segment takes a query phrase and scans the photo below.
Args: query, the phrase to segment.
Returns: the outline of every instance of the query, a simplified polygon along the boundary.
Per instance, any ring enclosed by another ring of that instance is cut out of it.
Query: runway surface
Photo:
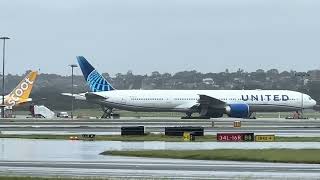
[[[102,151],[111,150],[138,150],[167,149],[194,149],[259,149],[280,148],[303,149],[320,149],[320,143],[314,142],[272,142],[268,143],[238,142],[223,143],[215,142],[136,142],[102,141],[91,142],[85,141],[47,140],[13,139],[2,138],[0,142],[0,175],[40,176],[91,177],[133,178],[138,179],[142,178],[195,179],[319,179],[320,173],[320,165],[271,163],[235,162],[164,159],[106,156],[99,155]],[[0,131],[4,134],[72,134],[93,133],[99,135],[120,134],[121,126],[145,126],[145,132],[164,133],[164,127],[181,126],[200,126],[205,128],[205,134],[215,134],[219,132],[253,132],[257,134],[274,134],[278,136],[320,136],[320,120],[255,119],[241,120],[241,128],[234,128],[233,123],[236,119],[196,119],[162,118],[123,118],[119,119],[109,119],[105,120],[89,119],[72,120],[68,119],[1,119],[0,124]]]
[[[37,160],[38,153],[40,154],[41,160],[45,157],[51,157],[55,156],[58,158],[65,160],[72,160],[78,158],[77,154],[84,154],[81,149],[85,147],[89,149],[94,148],[98,150],[91,150],[98,154],[103,151],[114,150],[199,150],[222,149],[285,149],[283,148],[292,149],[320,149],[320,142],[175,142],[153,141],[138,141],[134,142],[126,141],[83,141],[61,140],[48,140],[26,139],[2,138],[0,140],[1,150],[0,148],[1,155],[7,155],[0,157],[0,160],[9,160],[13,158],[20,160],[25,159],[24,155],[32,156],[32,160]],[[52,148],[59,151],[52,154]],[[14,149],[18,147],[25,150]],[[100,159],[94,156],[93,159]],[[55,148],[59,146],[59,150]],[[88,160],[92,160],[92,156],[91,158]]]
[[[320,174],[320,164],[299,164],[267,163],[219,161],[185,160],[173,159],[141,158],[130,157],[108,156],[99,155],[102,151],[109,150],[126,149],[157,148],[157,144],[154,142],[132,144],[129,142],[99,142],[77,141],[53,140],[2,139],[0,139],[0,175],[7,175],[36,176],[54,176],[79,177],[102,177],[125,178],[134,178],[138,179],[143,178],[194,179],[233,179],[237,178],[242,179],[308,179],[318,179]],[[171,144],[163,147],[175,148]],[[193,147],[199,147],[200,144],[194,143]],[[220,143],[224,145],[230,143]],[[190,145],[191,143],[185,143]]]
[[[75,120],[67,119],[54,119],[50,120],[44,119],[6,119],[0,121],[0,131],[5,134],[69,134],[90,133],[110,135],[113,134],[120,134],[120,128],[123,126],[145,126],[145,132],[156,133],[164,133],[165,127],[182,126],[200,126],[205,128],[205,134],[210,135],[214,135],[220,132],[253,132],[257,134],[274,134],[278,136],[320,136],[320,120],[309,119],[305,120],[289,119],[240,119],[225,118],[211,119],[190,119],[168,118],[162,118],[156,117],[154,118],[132,118],[110,119],[80,119]],[[241,121],[241,128],[233,128],[234,120]]]
[[[0,128],[1,134],[16,134],[25,135],[36,134],[57,135],[61,135],[66,134],[68,135],[83,134],[110,135],[120,135],[120,128],[84,128],[82,127],[76,128],[24,128]],[[310,128],[306,129],[302,128],[269,128],[271,129],[260,128],[252,129],[254,128],[246,129],[242,128],[232,129],[234,128],[228,129],[217,129],[205,128],[205,135],[216,135],[217,133],[232,132],[236,132],[255,133],[256,135],[267,134],[272,134],[277,136],[286,137],[320,137],[320,129],[316,129]],[[164,128],[145,128],[145,132],[150,132],[155,134],[164,133]]]
[[[24,161],[4,162],[0,162],[0,173],[4,175],[38,176],[39,176],[92,177],[125,178],[132,178],[136,179],[143,178],[157,179],[161,178],[178,179],[303,179],[319,179],[320,171],[320,165],[294,164],[266,163],[234,162],[212,161],[196,161],[192,160],[160,159],[136,158],[128,158],[124,159],[120,157],[114,157],[109,160],[100,162],[90,161],[82,162],[84,161],[58,162],[44,161],[22,162]]]

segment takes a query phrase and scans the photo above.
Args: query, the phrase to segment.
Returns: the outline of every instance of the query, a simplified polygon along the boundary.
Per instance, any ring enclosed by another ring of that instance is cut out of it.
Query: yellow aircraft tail
[[[11,107],[16,105],[19,104],[31,101],[32,100],[29,96],[33,87],[35,81],[38,74],[37,71],[31,71],[17,86],[5,99],[6,103],[6,105],[11,106]]]

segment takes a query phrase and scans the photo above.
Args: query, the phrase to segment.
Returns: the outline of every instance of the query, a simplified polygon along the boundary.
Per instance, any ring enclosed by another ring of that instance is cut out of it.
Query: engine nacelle
[[[227,106],[226,107],[226,114],[231,117],[240,118],[248,118],[250,116],[250,112],[249,105],[247,104],[231,104]]]

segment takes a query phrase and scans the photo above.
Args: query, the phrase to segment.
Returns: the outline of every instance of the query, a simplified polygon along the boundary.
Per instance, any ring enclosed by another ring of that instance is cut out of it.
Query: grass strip
[[[203,160],[217,160],[240,161],[268,162],[296,163],[303,163],[320,164],[320,150],[316,149],[306,149],[302,150],[288,149],[257,149],[253,150],[233,149],[220,149],[218,150],[158,150],[136,151],[107,151],[100,154],[105,155],[130,156],[141,157],[164,158],[184,159]]]
[[[176,136],[166,136],[162,134],[147,134],[149,135],[139,136],[132,136],[110,135],[97,135],[94,140],[101,141],[156,141],[177,142],[182,142],[184,141],[182,137]],[[44,139],[69,140],[71,136],[73,137],[76,136],[80,138],[81,139],[83,139],[81,134],[77,135],[17,135],[4,134],[0,134],[0,138],[12,138],[33,139]],[[320,142],[320,137],[276,137],[275,140],[277,142]],[[198,142],[215,142],[216,140],[216,136],[214,135],[208,135],[204,136],[197,136],[195,141]]]
[[[71,178],[49,177],[23,177],[15,176],[17,177],[13,176],[0,176],[0,180],[105,180],[107,179],[95,178]]]
[[[130,136],[112,135],[97,135],[94,139],[94,140],[101,141],[156,141],[177,142],[182,142],[184,138],[177,136],[171,136],[159,135],[149,134],[151,135],[138,136],[134,135]],[[12,135],[0,134],[0,138],[12,138],[33,139],[54,139],[69,140],[71,136],[73,137],[75,136],[79,137],[80,140],[89,140],[87,139],[83,139],[81,135]],[[202,142],[215,141],[216,137],[212,135],[213,136],[208,136],[198,137],[197,140],[198,141]]]
[[[121,110],[117,110],[113,112],[115,113],[119,113],[121,117],[182,117],[186,115],[184,113],[174,112],[134,112]],[[99,108],[93,108],[91,109],[75,109],[74,114],[76,115],[74,116],[84,117],[88,117],[88,116],[92,117],[96,117],[100,118],[103,113]],[[257,118],[274,118],[278,119],[279,117],[279,113],[271,113],[273,112],[267,113],[259,112],[255,114]],[[304,112],[304,116],[310,118],[315,118],[319,119],[320,118],[320,114],[317,110],[317,112]],[[30,113],[29,111],[17,110],[19,111],[15,111],[15,115],[29,115]],[[292,113],[290,112],[282,112],[280,117],[283,118],[290,116],[292,117]],[[61,109],[63,110],[56,110],[56,112],[65,111],[65,110]],[[199,114],[195,114],[192,116],[196,116]]]

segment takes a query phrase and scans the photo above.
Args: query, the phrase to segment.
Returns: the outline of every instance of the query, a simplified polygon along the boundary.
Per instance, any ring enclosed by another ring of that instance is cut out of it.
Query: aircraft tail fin
[[[14,106],[14,105],[30,101],[32,100],[29,96],[31,92],[38,73],[37,71],[31,71],[17,86],[8,96],[7,103],[8,101],[9,106]]]
[[[92,65],[82,56],[77,56],[78,63],[82,71],[84,77],[92,92],[107,91],[115,90],[112,86],[102,75],[98,73]]]

